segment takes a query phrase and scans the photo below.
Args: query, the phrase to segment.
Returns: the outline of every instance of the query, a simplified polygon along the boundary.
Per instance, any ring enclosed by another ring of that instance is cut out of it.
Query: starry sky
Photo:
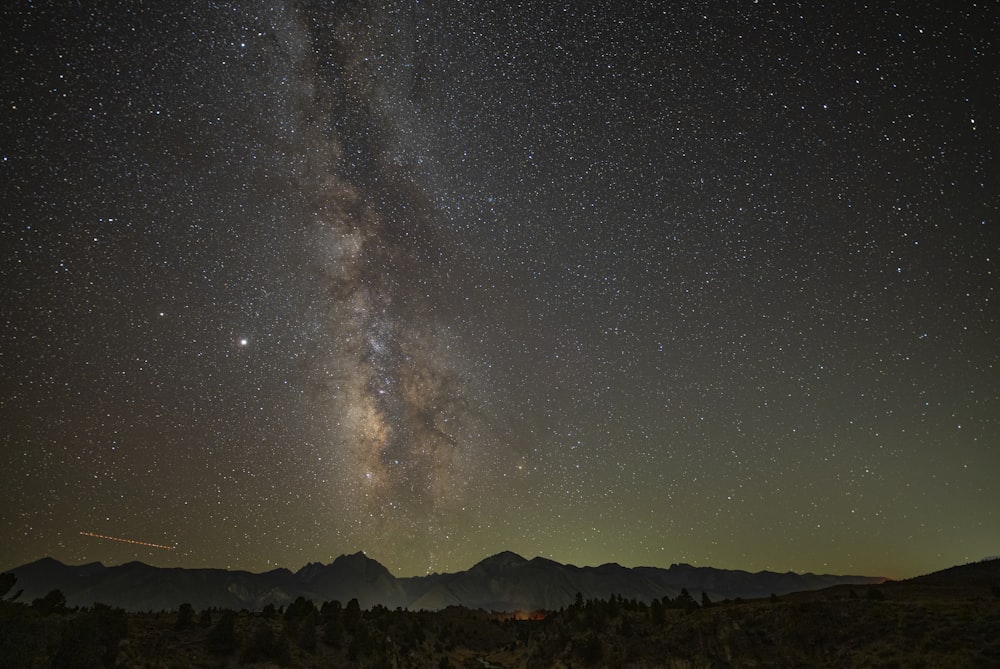
[[[66,561],[268,570],[364,551],[399,576],[461,570],[502,549],[582,565],[668,566],[675,562],[739,569],[910,576],[1000,553],[1000,314],[997,307],[1000,191],[996,11],[992,3],[693,1],[467,3],[422,1],[69,3],[13,0],[0,9],[0,564],[9,568],[48,555]]]

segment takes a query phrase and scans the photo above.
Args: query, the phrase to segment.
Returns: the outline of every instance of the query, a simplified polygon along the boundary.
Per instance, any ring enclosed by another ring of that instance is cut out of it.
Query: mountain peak
[[[388,569],[376,560],[359,551],[350,555],[342,555],[335,559],[328,569],[339,570],[347,570],[354,573],[359,577],[369,582],[382,578],[394,579],[395,578]]]
[[[378,562],[368,557],[363,551],[359,551],[352,554],[344,554],[337,557],[331,565],[338,564],[363,565],[372,562]]]
[[[472,570],[479,570],[496,571],[520,566],[529,562],[525,558],[511,551],[504,551],[484,559],[472,567]]]
[[[546,558],[539,556],[537,556],[529,562],[533,565],[537,567],[554,567],[552,566],[559,568],[572,566],[570,565],[564,565],[556,561]]]
[[[23,567],[50,567],[54,566],[61,567],[65,567],[66,564],[50,556],[46,556],[22,566]]]
[[[300,579],[306,581],[310,581],[325,570],[326,566],[319,562],[309,562],[295,573],[295,576]]]

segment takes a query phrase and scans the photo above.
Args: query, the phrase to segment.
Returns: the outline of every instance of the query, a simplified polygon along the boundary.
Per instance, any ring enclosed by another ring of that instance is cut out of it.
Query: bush
[[[600,638],[595,634],[591,634],[584,643],[581,652],[581,658],[584,663],[588,665],[595,665],[599,663],[604,654],[604,648],[603,643]]]
[[[282,633],[276,633],[269,623],[262,622],[256,628],[241,653],[241,660],[245,663],[272,661],[282,666],[288,666],[291,662],[291,650],[286,636]]]
[[[106,605],[98,603],[90,610],[81,612],[65,619],[61,626],[59,643],[53,658],[52,666],[64,668],[87,669],[113,666],[117,655],[119,642],[128,636],[128,628],[126,615],[123,609],[113,609]]]
[[[223,612],[217,623],[210,630],[206,639],[206,643],[209,651],[215,653],[229,653],[235,650],[237,646],[237,642],[235,628],[235,612],[228,610]]]
[[[197,623],[199,627],[207,628],[211,627],[212,623],[212,616],[211,609],[206,609],[201,612]]]
[[[297,637],[298,646],[310,653],[315,653],[317,646],[317,635],[316,631],[317,617],[315,609],[301,622]]]
[[[44,653],[45,633],[45,626],[39,614],[31,606],[0,600],[0,667],[23,667],[36,666],[32,659]]]
[[[874,587],[868,587],[866,596],[868,600],[875,601],[885,601],[885,594],[880,590]]]
[[[192,605],[189,603],[184,603],[179,606],[177,619],[175,625],[175,629],[186,629],[194,626],[194,611]]]

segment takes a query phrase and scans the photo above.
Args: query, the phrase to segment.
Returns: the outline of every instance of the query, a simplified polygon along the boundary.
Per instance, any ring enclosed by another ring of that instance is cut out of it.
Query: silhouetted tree
[[[12,573],[0,573],[0,598],[4,597],[10,590],[16,582],[16,576]]]
[[[618,616],[620,612],[620,605],[619,600],[617,595],[613,594],[609,597],[606,608],[606,612],[608,617],[614,618]]]
[[[12,573],[4,573],[0,575],[0,599],[3,599],[16,583],[16,576]],[[14,601],[18,599],[23,592],[23,590],[18,590],[15,594],[5,601]]]
[[[201,613],[198,620],[198,627],[208,628],[212,626],[212,614],[210,608],[205,608]]]
[[[652,622],[656,625],[661,625],[665,623],[665,614],[662,602],[658,599],[653,599],[650,606],[650,613]]]
[[[322,603],[320,610],[320,614],[323,619],[328,621],[334,618],[338,618],[341,616],[342,608],[340,601],[336,600],[332,600]]]
[[[284,613],[284,620],[291,622],[297,622],[302,620],[311,614],[316,614],[316,608],[313,602],[300,595],[293,603],[289,604]]]
[[[673,602],[672,606],[675,608],[679,608],[687,611],[691,611],[698,608],[698,604],[689,593],[686,588],[682,588],[681,592]]]
[[[344,627],[349,631],[353,633],[358,629],[361,621],[361,611],[358,599],[356,598],[352,598],[348,603],[344,611]]]
[[[263,608],[262,613],[262,617],[268,620],[272,619],[277,615],[277,611],[273,603],[269,603]]]
[[[712,602],[706,592],[702,590],[701,599],[701,606],[704,608],[708,608],[712,606]]]
[[[32,603],[32,607],[42,615],[45,616],[53,614],[64,613],[67,611],[66,604],[66,598],[60,590],[56,589],[51,591],[42,598],[35,599]]]
[[[192,605],[189,603],[182,603],[178,610],[178,615],[175,624],[175,629],[184,629],[192,627],[194,624],[194,611]]]

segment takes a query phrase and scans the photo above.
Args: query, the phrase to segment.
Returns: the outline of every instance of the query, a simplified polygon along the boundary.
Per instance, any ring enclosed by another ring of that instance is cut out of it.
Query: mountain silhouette
[[[578,567],[538,557],[530,560],[509,551],[486,558],[465,571],[400,578],[362,552],[338,557],[331,564],[309,563],[296,572],[280,568],[262,573],[213,569],[160,568],[133,561],[116,567],[99,564],[67,565],[49,557],[11,570],[17,577],[17,588],[24,588],[23,600],[39,598],[55,588],[63,592],[70,606],[88,606],[97,601],[135,611],[171,610],[186,602],[198,610],[210,607],[259,610],[268,604],[286,605],[301,596],[316,602],[357,599],[364,609],[379,604],[390,608],[403,607],[413,610],[439,610],[453,605],[497,611],[556,610],[573,603],[578,593],[586,599],[606,599],[614,594],[646,602],[666,596],[676,597],[683,587],[696,596],[703,591],[714,600],[758,597],[824,588],[835,585],[881,583],[884,579],[877,577],[739,571],[676,564],[667,569],[650,567],[627,568],[612,562],[595,567]]]

